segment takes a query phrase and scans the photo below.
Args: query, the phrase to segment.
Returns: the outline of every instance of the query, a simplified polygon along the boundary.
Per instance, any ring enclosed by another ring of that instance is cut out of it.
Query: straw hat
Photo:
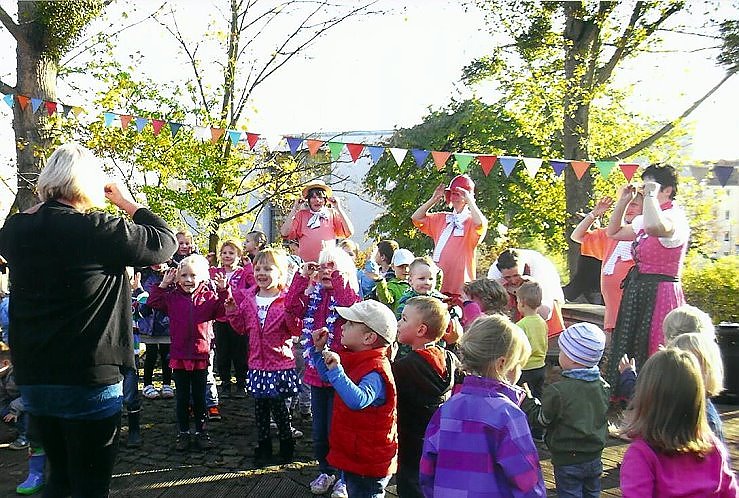
[[[307,197],[309,190],[314,189],[319,189],[323,190],[326,194],[327,198],[333,197],[333,193],[330,187],[326,185],[323,181],[319,180],[313,180],[304,185],[302,192],[303,199]]]

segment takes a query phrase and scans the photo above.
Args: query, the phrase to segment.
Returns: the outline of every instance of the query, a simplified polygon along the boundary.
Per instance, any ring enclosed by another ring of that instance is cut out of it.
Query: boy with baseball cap
[[[408,249],[398,249],[394,251],[391,262],[394,276],[390,278],[386,277],[377,282],[376,291],[377,299],[395,312],[401,296],[410,289],[410,284],[408,280],[410,269],[410,264],[414,261],[415,257]]]
[[[562,369],[562,379],[544,388],[541,402],[531,396],[524,401],[521,408],[526,412],[531,426],[545,428],[545,441],[551,452],[558,496],[599,496],[601,487],[600,479],[602,472],[601,454],[605,446],[607,435],[607,414],[610,388],[600,374],[598,366],[605,347],[605,334],[598,326],[585,322],[570,325],[561,333],[558,342],[560,350],[559,363]]]
[[[338,354],[325,348],[329,331],[325,328],[312,331],[315,348],[312,360],[322,378],[333,385],[338,396],[334,398],[333,412],[329,442],[328,462],[344,473],[344,478],[349,496],[381,496],[397,467],[396,389],[389,358],[390,345],[395,342],[397,334],[397,322],[392,312],[384,305],[376,301],[361,301],[349,307],[336,307],[336,312],[346,321],[342,328],[341,342],[345,350]]]

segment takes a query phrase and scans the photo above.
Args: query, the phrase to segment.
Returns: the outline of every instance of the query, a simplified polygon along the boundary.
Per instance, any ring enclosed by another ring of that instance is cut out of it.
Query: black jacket
[[[165,222],[147,209],[137,209],[132,222],[103,213],[83,214],[64,204],[49,200],[34,214],[20,213],[9,218],[0,232],[0,253],[8,262],[13,297],[9,307],[11,352],[18,384],[95,385],[109,385],[120,381],[120,366],[133,366],[133,353],[131,293],[126,267],[156,264],[168,260],[177,248],[175,236]]]

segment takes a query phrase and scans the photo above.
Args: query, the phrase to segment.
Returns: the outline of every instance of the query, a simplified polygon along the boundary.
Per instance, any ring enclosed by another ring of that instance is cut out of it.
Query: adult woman
[[[115,184],[107,184],[96,159],[90,151],[77,144],[65,144],[52,154],[38,179],[37,189],[42,202],[26,211],[10,217],[0,231],[0,252],[10,264],[13,295],[9,312],[13,324],[10,340],[17,381],[50,463],[50,473],[46,492],[47,496],[107,496],[118,444],[118,430],[123,397],[121,368],[133,368],[131,290],[125,266],[146,266],[166,261],[177,249],[176,238],[164,221],[134,201]],[[99,212],[85,213],[89,208],[102,205],[106,198],[133,218],[133,222]]]
[[[685,303],[683,292],[679,279],[687,247],[690,231],[686,216],[681,208],[673,203],[677,190],[677,175],[674,167],[651,165],[643,173],[643,214],[635,217],[630,225],[624,222],[625,211],[638,192],[632,184],[622,188],[607,228],[608,236],[617,240],[634,241],[633,253],[635,264],[624,281],[624,291],[613,335],[613,347],[607,372],[607,379],[612,386],[617,385],[618,374],[618,361],[625,353],[634,358],[639,366],[664,343],[662,324],[665,316],[673,309]]]
[[[297,240],[299,245],[297,256],[308,262],[316,262],[323,247],[327,244],[334,245],[337,238],[349,238],[353,233],[353,226],[344,212],[338,199],[334,197],[331,189],[322,181],[316,180],[308,183],[304,186],[301,199],[296,200],[280,231],[283,238]]]

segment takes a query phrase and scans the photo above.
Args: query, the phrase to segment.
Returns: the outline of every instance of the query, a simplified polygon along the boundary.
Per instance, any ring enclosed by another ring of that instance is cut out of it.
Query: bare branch
[[[23,28],[19,24],[15,23],[8,13],[0,6],[0,22],[8,31],[14,38],[18,42],[22,41],[21,38],[25,38],[25,34]]]
[[[0,81],[0,92],[6,94],[12,94],[16,93],[17,89],[5,83],[1,80]]]

